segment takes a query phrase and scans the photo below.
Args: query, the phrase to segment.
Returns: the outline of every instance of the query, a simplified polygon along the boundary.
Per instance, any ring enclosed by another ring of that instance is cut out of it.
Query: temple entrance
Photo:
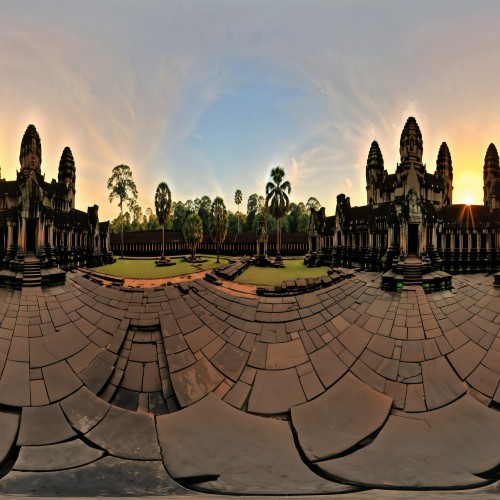
[[[418,253],[418,231],[419,225],[417,224],[408,224],[408,255],[417,255]]]
[[[311,239],[311,244],[312,252],[317,252],[317,248],[316,247],[317,243],[317,239],[316,236],[312,236]]]
[[[26,252],[31,252],[35,253],[36,249],[36,226],[38,221],[35,219],[26,219]]]

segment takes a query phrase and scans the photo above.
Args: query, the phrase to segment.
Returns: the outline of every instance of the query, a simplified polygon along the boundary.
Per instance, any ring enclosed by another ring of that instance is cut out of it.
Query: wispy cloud
[[[106,1],[69,2],[58,0],[16,2],[9,0],[0,3],[0,110],[0,161],[3,176],[13,178],[18,167],[18,150],[22,134],[30,121],[36,125],[42,137],[44,173],[55,178],[60,155],[65,145],[71,146],[77,163],[77,205],[82,208],[97,201],[101,208],[101,217],[115,217],[116,209],[108,204],[104,186],[114,164],[127,163],[133,168],[143,208],[151,205],[156,183],[167,179],[178,199],[223,195],[231,207],[235,189],[262,193],[271,167],[282,163],[293,185],[293,198],[300,202],[314,194],[332,213],[337,193],[348,190],[353,204],[365,203],[364,169],[371,140],[379,141],[388,171],[393,171],[399,159],[399,136],[408,114],[416,116],[424,136],[424,160],[432,172],[440,143],[445,139],[450,147],[456,172],[480,172],[487,144],[500,141],[500,95],[496,89],[500,71],[495,55],[500,52],[497,24],[500,6],[496,1],[445,0],[432,4],[411,0],[392,2],[289,0],[286,10],[280,0],[270,0],[263,8],[250,1]]]

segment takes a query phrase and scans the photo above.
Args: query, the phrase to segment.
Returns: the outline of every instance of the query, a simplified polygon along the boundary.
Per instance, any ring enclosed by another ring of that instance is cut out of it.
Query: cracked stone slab
[[[85,434],[95,427],[104,417],[109,410],[111,406],[91,392],[88,388],[82,387],[75,393],[63,400],[60,404],[68,420],[73,427],[81,433]]]
[[[199,400],[212,391],[217,388],[224,379],[223,375],[204,357],[192,365],[184,369],[171,374],[171,379],[177,399],[182,407],[188,406]]]
[[[344,452],[357,444],[383,426],[389,414],[393,399],[373,389],[349,372],[345,376],[319,397],[305,404],[293,407],[291,411],[292,423],[298,437],[300,445],[308,459],[312,461],[322,460]]]
[[[322,462],[317,465],[326,473],[351,483],[369,487],[392,488],[410,488],[415,489],[440,488],[447,489],[480,486],[490,481],[480,477],[500,464],[500,413],[486,407],[469,396],[464,397],[445,407],[429,412],[414,414],[402,413],[390,416],[386,424],[371,444],[347,456]]]
[[[155,460],[160,459],[160,451],[157,438],[154,419],[151,414],[142,414],[112,406],[109,411],[105,416],[86,436],[90,441],[103,448],[112,455],[121,458],[126,458],[134,460]]]
[[[22,411],[20,427],[17,443],[18,446],[31,446],[53,444],[67,440],[76,436],[76,434],[69,424],[59,404],[52,404],[47,406],[35,407],[24,407]]]
[[[73,439],[73,440],[51,445],[35,446],[22,446],[17,460],[13,467],[13,470],[24,471],[53,471],[69,469],[82,466],[94,462],[102,457],[105,452],[88,446],[79,439]]]
[[[163,461],[170,474],[181,483],[183,478],[188,479],[193,488],[214,493],[263,494],[282,494],[337,493],[354,491],[353,487],[328,481],[313,473],[302,461],[295,447],[290,427],[286,422],[249,415],[235,409],[210,395],[197,403],[177,413],[157,417],[158,434],[161,445]]]

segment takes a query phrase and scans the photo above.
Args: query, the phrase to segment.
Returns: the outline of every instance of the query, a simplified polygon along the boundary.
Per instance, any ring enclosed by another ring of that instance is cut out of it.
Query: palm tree
[[[220,246],[226,237],[228,225],[228,213],[223,200],[221,197],[216,197],[213,202],[210,209],[210,232],[213,240],[216,244],[217,248],[217,263],[219,263]]]
[[[200,217],[196,212],[191,212],[187,217],[184,223],[182,233],[183,231],[183,236],[186,243],[190,249],[191,253],[191,259],[194,259],[196,251],[198,244],[202,242],[203,238],[203,225],[202,221]]]
[[[172,205],[172,201],[171,194],[170,190],[168,186],[165,182],[161,182],[158,186],[155,195],[155,205],[156,213],[159,222],[162,226],[162,254],[161,258],[164,259],[164,255],[165,243],[164,238],[165,224],[169,221]]]
[[[113,168],[111,177],[108,179],[107,188],[110,191],[109,196],[109,202],[111,203],[115,197],[119,200],[118,205],[120,208],[121,230],[121,257],[123,260],[123,203],[125,202],[131,211],[136,203],[138,195],[136,184],[133,180],[132,173],[130,167],[122,164]]]
[[[291,191],[291,185],[289,181],[282,182],[285,175],[284,169],[278,166],[271,170],[271,174],[270,174],[272,181],[267,182],[266,189],[266,195],[265,206],[271,215],[276,219],[277,227],[277,258],[280,254],[281,244],[281,222],[289,208],[289,200],[288,195]]]
[[[237,231],[239,234],[240,230],[240,214],[239,207],[242,201],[242,194],[241,190],[237,189],[235,193],[235,197],[234,200],[237,205],[238,209],[238,229]]]

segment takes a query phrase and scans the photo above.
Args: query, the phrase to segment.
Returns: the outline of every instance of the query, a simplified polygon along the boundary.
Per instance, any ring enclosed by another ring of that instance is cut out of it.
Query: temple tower
[[[498,152],[494,144],[492,142],[488,148],[485,157],[483,172],[483,186],[484,196],[483,200],[485,206],[491,206],[491,202],[492,186],[496,179],[500,177],[500,172],[499,157]]]
[[[413,163],[413,165],[418,172],[423,170],[422,162],[423,146],[422,134],[414,117],[409,117],[407,120],[402,132],[400,142],[400,153],[401,163],[398,170],[403,171],[408,171]]]
[[[452,204],[453,178],[453,171],[451,155],[446,142],[443,142],[440,147],[438,154],[436,166],[436,176],[443,181],[444,189],[442,196],[442,205],[447,206]]]
[[[65,184],[68,190],[68,196],[69,208],[75,208],[76,178],[76,171],[74,158],[71,151],[70,147],[65,147],[61,156],[58,172],[58,182]]]
[[[380,202],[379,190],[378,188],[379,180],[383,177],[384,169],[384,163],[381,151],[377,142],[373,140],[368,155],[366,169],[366,176],[367,202],[369,205]]]
[[[19,217],[17,222],[18,232],[18,252],[16,258],[20,261],[24,260],[24,252],[36,253],[43,245],[43,227],[41,221],[41,208],[43,204],[43,190],[41,184],[43,177],[41,174],[41,167],[42,153],[40,137],[34,125],[30,124],[27,128],[21,141],[19,161],[20,161],[21,170],[18,176],[19,188],[21,195]]]
[[[40,137],[34,125],[30,124],[27,128],[24,134],[21,142],[19,159],[22,173],[24,173],[24,177],[27,178],[32,171],[41,172],[42,151]]]

